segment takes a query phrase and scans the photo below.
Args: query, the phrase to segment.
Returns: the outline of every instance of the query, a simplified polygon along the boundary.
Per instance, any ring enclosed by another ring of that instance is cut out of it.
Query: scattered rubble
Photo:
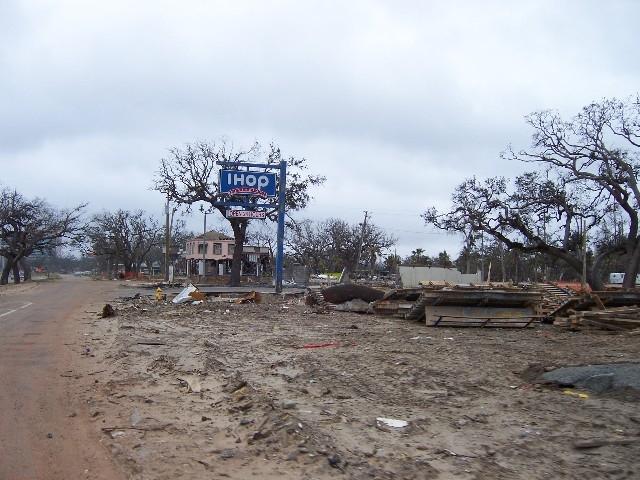
[[[101,315],[102,318],[107,318],[112,317],[116,315],[116,312],[114,308],[109,304],[105,304],[102,310]]]
[[[237,304],[255,303],[257,304],[261,303],[262,299],[262,297],[260,293],[255,291],[252,291],[238,298],[235,302]]]
[[[191,294],[199,290],[193,285],[189,284],[180,292],[173,298],[172,303],[179,304],[189,302],[194,300]]]
[[[626,441],[637,437],[637,404],[622,397],[578,392],[572,396],[535,380],[575,363],[605,365],[614,357],[638,365],[637,337],[612,331],[616,338],[586,329],[579,333],[539,323],[535,329],[428,329],[424,324],[381,315],[367,317],[330,308],[322,315],[300,298],[268,297],[260,303],[235,303],[237,296],[206,297],[200,305],[165,303],[145,296],[117,303],[118,317],[89,321],[91,355],[82,360],[96,363],[85,395],[89,410],[102,412],[95,420],[104,433],[104,441],[133,480],[148,478],[232,478],[333,479],[337,474],[350,479],[510,478],[607,478],[612,464],[633,473],[640,444]],[[377,312],[417,301],[425,288],[383,296],[376,302],[363,301]],[[618,385],[619,378],[595,369],[588,378],[603,385]],[[575,446],[600,439],[607,459],[579,453],[594,448]],[[518,372],[541,359],[546,362],[526,379]]]

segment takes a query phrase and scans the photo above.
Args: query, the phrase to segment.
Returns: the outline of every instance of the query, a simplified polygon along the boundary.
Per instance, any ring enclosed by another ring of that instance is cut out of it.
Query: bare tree
[[[628,228],[624,241],[606,250],[609,254],[623,251],[629,256],[623,285],[628,288],[634,286],[640,265],[640,238],[638,210],[640,206],[640,190],[638,184],[638,176],[640,172],[640,98],[636,98],[625,102],[613,99],[590,104],[569,121],[564,121],[558,113],[550,111],[537,112],[527,116],[527,122],[534,130],[531,150],[515,151],[511,148],[504,154],[504,158],[534,163],[562,175],[568,182],[580,184],[599,204],[607,204],[610,211],[615,208],[625,217]]]
[[[333,218],[320,222],[314,222],[310,220],[306,220],[292,224],[287,235],[287,244],[288,254],[297,261],[310,266],[315,272],[324,271],[338,271],[345,268],[350,272],[376,263],[381,254],[395,244],[396,240],[393,236],[387,234],[373,223],[368,223],[364,229],[364,237],[362,237],[363,229],[361,224],[350,224],[342,219]],[[362,249],[359,257],[358,252],[362,238]],[[355,265],[360,257],[360,265]]]
[[[254,228],[249,229],[246,236],[246,241],[251,244],[261,247],[265,247],[269,249],[269,265],[274,265],[274,259],[275,257],[274,252],[277,246],[277,234],[273,227],[265,222],[256,222],[250,226]]]
[[[0,255],[6,258],[5,266],[0,276],[0,284],[6,284],[11,270],[16,283],[20,283],[19,268],[21,264],[25,274],[25,280],[30,279],[30,268],[26,258],[35,252],[46,253],[51,253],[57,248],[71,242],[79,241],[82,233],[81,214],[86,205],[80,205],[76,208],[65,210],[56,209],[40,198],[28,199],[16,191],[6,188],[0,191]]]
[[[320,222],[315,222],[309,219],[306,219],[301,221],[289,223],[285,238],[285,243],[287,251],[287,256],[291,258],[297,263],[308,266],[315,273],[326,271],[333,271],[337,269],[333,248],[334,243],[330,235],[328,226],[330,221]]]
[[[180,249],[185,246],[187,241],[197,236],[194,232],[186,230],[186,223],[183,219],[171,220],[171,231],[170,236],[171,240],[170,253],[170,263],[175,261],[178,257]],[[164,238],[150,249],[147,255],[145,255],[144,262],[151,271],[153,262],[163,263],[165,256],[163,249],[164,245]]]
[[[105,212],[93,216],[92,220],[86,228],[87,244],[85,248],[97,256],[107,259],[107,263],[110,267],[114,261],[122,263],[126,273],[139,271],[141,265],[146,259],[152,249],[160,245],[162,241],[162,228],[157,220],[147,215],[142,210],[132,211],[118,210],[114,212]]]
[[[563,121],[557,113],[548,111],[531,114],[526,120],[534,130],[532,150],[516,152],[510,147],[502,158],[534,163],[539,169],[516,177],[512,185],[503,178],[497,177],[481,181],[474,178],[467,180],[457,187],[452,196],[452,210],[442,213],[431,207],[423,215],[425,221],[439,228],[463,233],[467,238],[476,232],[486,232],[509,248],[528,253],[538,252],[564,261],[576,272],[581,272],[584,259],[588,256],[587,238],[597,238],[602,221],[616,211],[626,216],[627,233],[622,241],[602,243],[587,268],[588,283],[595,289],[602,288],[601,266],[608,257],[625,253],[628,257],[624,286],[633,286],[640,262],[640,245],[638,209],[640,200],[638,187],[640,132],[640,103],[637,99],[626,103],[615,100],[607,100],[589,105],[569,121]]]
[[[607,207],[603,208],[596,199],[583,196],[578,189],[573,189],[574,184],[564,182],[556,183],[535,173],[528,173],[516,178],[512,189],[504,178],[497,177],[481,181],[474,178],[467,180],[457,187],[452,197],[452,210],[441,214],[434,208],[427,209],[423,216],[426,222],[446,231],[457,231],[467,236],[472,232],[484,232],[505,244],[508,248],[527,253],[538,252],[563,260],[577,272],[581,272],[583,252],[578,248],[573,234],[580,229],[580,236],[594,228],[606,213]],[[589,282],[594,287],[600,287],[599,261],[590,266],[588,274]],[[603,252],[603,257],[609,254]]]
[[[166,197],[190,210],[195,203],[203,202],[225,216],[225,209],[215,204],[224,200],[231,200],[257,203],[257,198],[237,195],[220,194],[218,181],[219,161],[234,164],[245,162],[277,165],[282,159],[287,161],[287,175],[286,206],[289,211],[305,208],[310,199],[310,188],[324,183],[324,177],[306,174],[307,162],[304,158],[289,157],[285,159],[277,146],[271,143],[265,153],[257,142],[245,150],[236,150],[224,141],[217,143],[201,142],[187,145],[182,148],[171,148],[168,158],[162,159],[155,180],[155,189],[163,193]],[[231,285],[240,285],[240,271],[243,247],[247,231],[248,219],[229,218],[235,241],[235,247],[232,260]],[[276,220],[276,209],[266,213],[271,221]],[[226,169],[239,169],[239,166],[227,166]]]

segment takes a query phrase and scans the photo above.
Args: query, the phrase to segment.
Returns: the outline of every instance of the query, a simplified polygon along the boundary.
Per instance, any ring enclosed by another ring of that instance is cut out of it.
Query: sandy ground
[[[119,315],[101,320],[92,312],[81,321],[85,332],[81,358],[92,377],[82,376],[80,395],[86,400],[92,421],[116,459],[132,479],[220,478],[305,479],[345,478],[354,479],[559,479],[640,478],[640,414],[634,393],[607,396],[566,394],[559,388],[531,383],[529,373],[545,367],[640,360],[639,337],[599,332],[568,332],[547,325],[528,330],[431,328],[403,320],[347,313],[315,314],[299,300],[275,299],[268,303],[237,305],[211,299],[202,305],[158,305],[147,299],[115,303]],[[573,443],[589,439],[628,440],[625,444],[578,450]],[[387,418],[408,421],[406,428],[389,427],[376,419]]]

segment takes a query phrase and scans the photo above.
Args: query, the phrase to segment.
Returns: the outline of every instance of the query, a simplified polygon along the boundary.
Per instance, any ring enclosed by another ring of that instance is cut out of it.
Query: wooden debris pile
[[[535,288],[539,290],[542,294],[542,299],[539,313],[545,317],[549,316],[577,296],[576,293],[570,290],[551,283],[535,284]]]
[[[385,294],[383,298],[373,303],[374,314],[388,316],[394,316],[400,318],[406,318],[406,316],[412,309],[420,297],[424,287],[417,287],[419,288],[395,289],[390,291]]]
[[[518,286],[508,283],[453,285],[446,282],[430,282],[422,284],[420,288],[399,289],[387,292],[383,298],[373,303],[373,309],[376,314],[393,316],[416,321],[424,320],[428,326],[444,326],[503,327],[524,327],[531,326],[540,318],[538,307],[542,295],[540,291],[528,285]]]
[[[583,326],[595,327],[607,330],[624,331],[634,330],[640,332],[640,306],[624,306],[622,307],[606,307],[603,309],[578,311],[570,309],[566,312],[568,316],[558,317],[554,320],[554,325],[576,328]]]
[[[596,291],[572,298],[549,315],[553,317],[553,325],[575,329],[582,327],[594,327],[607,330],[617,331],[640,330],[640,290],[619,290],[617,291]]]

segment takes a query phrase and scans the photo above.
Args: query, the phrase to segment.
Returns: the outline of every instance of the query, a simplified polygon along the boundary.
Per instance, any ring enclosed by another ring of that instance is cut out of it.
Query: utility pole
[[[202,251],[202,270],[199,269],[199,272],[202,276],[201,282],[203,283],[206,276],[206,244],[207,246],[206,239],[206,229],[207,221],[206,223],[207,212],[203,212],[204,216],[204,221],[202,241],[201,245]]]
[[[547,224],[546,211],[544,211],[543,214],[543,238],[546,244],[548,242],[547,233]],[[548,261],[543,256],[544,265],[544,269],[543,278],[544,282],[548,282],[549,280],[549,272]],[[548,172],[547,175],[548,177]]]
[[[484,269],[485,261],[484,242],[484,234],[485,233],[481,232],[481,282],[484,282]]]
[[[583,255],[582,262],[582,269],[581,288],[583,293],[587,292],[586,291],[586,287],[587,281],[586,283],[587,271],[587,240],[586,223],[584,219],[582,219],[582,257]]]
[[[399,265],[397,253],[397,250],[394,246],[394,270],[396,270],[392,273],[397,274],[399,273]]]
[[[169,198],[167,198],[167,202],[165,206],[165,261],[164,278],[165,282],[169,282],[169,260],[170,252],[169,254],[170,246],[170,224],[169,217],[170,215]]]
[[[363,247],[365,233],[366,231],[366,227],[368,215],[368,211],[365,211],[364,222],[363,220],[361,234],[358,251],[357,252],[356,261],[354,267],[354,275],[357,270],[359,265],[359,264],[361,256],[361,252]]]

